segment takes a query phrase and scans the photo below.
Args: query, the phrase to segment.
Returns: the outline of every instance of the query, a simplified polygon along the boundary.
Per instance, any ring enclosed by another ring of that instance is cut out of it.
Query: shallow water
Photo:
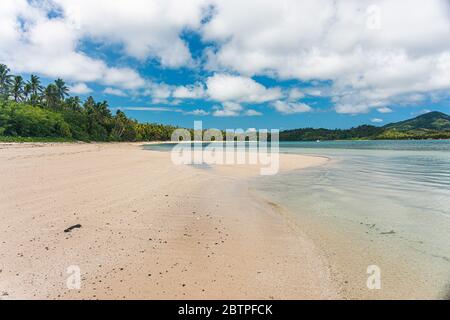
[[[353,298],[441,298],[449,295],[450,271],[450,140],[428,140],[424,141],[349,141],[317,142],[280,142],[280,152],[326,156],[331,160],[325,165],[267,177],[259,177],[251,181],[251,186],[257,193],[289,210],[293,215],[301,229],[311,237],[326,254],[330,262],[333,274],[339,279],[343,296]],[[368,265],[378,265],[381,271],[382,290],[369,290],[366,285]],[[169,150],[171,145],[151,146],[151,149]]]
[[[364,297],[413,298],[433,298],[446,296],[450,279],[450,141],[354,141],[307,143],[281,143],[280,152],[318,155],[330,157],[331,161],[326,165],[268,178],[254,179],[252,186],[270,200],[281,204],[300,217],[299,222],[312,222],[326,228],[314,228],[317,234],[311,235],[320,242],[331,258],[340,253],[340,269],[349,291],[360,292]],[[379,265],[382,273],[388,275],[384,282],[386,292],[367,292],[364,281],[367,277],[365,267],[372,264]],[[333,237],[329,233],[343,235],[343,238]],[[362,273],[355,278],[352,274],[356,272]]]

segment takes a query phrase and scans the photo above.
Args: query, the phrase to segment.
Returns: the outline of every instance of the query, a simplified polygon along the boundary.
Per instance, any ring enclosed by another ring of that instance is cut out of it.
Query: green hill
[[[450,131],[450,116],[438,111],[434,111],[424,114],[423,114],[414,118],[399,122],[389,124],[383,127],[389,129],[395,129],[399,131],[418,130],[443,130]]]
[[[302,141],[325,140],[371,139],[450,139],[450,116],[441,112],[433,111],[404,121],[388,124],[382,127],[378,127],[369,125],[364,125],[348,129],[321,129],[308,128],[288,130],[280,132],[280,140],[285,141]]]
[[[411,138],[415,139],[424,138],[450,138],[450,116],[441,112],[434,111],[418,116],[414,118],[399,122],[389,124],[383,127],[384,131],[379,138],[395,139],[398,138]]]

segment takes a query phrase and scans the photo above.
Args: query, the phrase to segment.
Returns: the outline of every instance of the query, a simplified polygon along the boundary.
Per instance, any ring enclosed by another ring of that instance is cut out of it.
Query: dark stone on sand
[[[66,233],[70,232],[74,229],[83,227],[81,225],[81,224],[78,224],[71,226],[63,231]]]

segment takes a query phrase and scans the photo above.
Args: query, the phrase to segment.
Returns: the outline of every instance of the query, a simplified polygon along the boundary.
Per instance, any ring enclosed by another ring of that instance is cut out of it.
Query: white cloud
[[[204,88],[202,84],[195,84],[197,85],[187,86],[180,86],[176,88],[175,89],[172,94],[173,98],[186,99],[199,99],[204,97],[205,96],[205,92]]]
[[[246,110],[244,114],[247,116],[261,116],[262,114],[262,113],[256,110],[251,109],[247,109],[249,110]]]
[[[155,104],[164,103],[168,104],[172,94],[173,88],[172,86],[162,83],[148,83],[146,88],[143,94],[151,97],[151,102]]]
[[[288,96],[289,100],[298,100],[304,97],[305,95],[302,91],[297,88],[292,88],[289,92]]]
[[[180,0],[160,1],[131,0],[126,2],[99,0],[56,0],[27,2],[26,0],[3,0],[0,12],[0,60],[10,66],[14,72],[36,73],[49,77],[61,77],[70,81],[95,82],[127,89],[134,89],[144,86],[145,82],[137,72],[129,68],[108,66],[104,61],[89,56],[77,48],[78,44],[85,39],[104,44],[117,44],[122,46],[126,55],[143,60],[157,58],[163,66],[178,67],[189,65],[193,63],[188,47],[180,36],[181,32],[188,29],[194,30],[200,26],[205,2],[201,0],[188,2]],[[61,12],[60,16],[49,18],[49,12]]]
[[[351,109],[347,105],[358,105],[350,112],[363,112],[391,102],[415,104],[406,98],[416,94],[433,94],[437,91],[450,90],[450,42],[441,39],[450,39],[450,4],[444,0],[432,0],[424,2],[419,0],[401,0],[397,1],[381,0],[336,1],[330,0],[288,0],[281,2],[266,0],[243,1],[237,0],[218,0],[214,16],[201,28],[204,40],[217,42],[219,46],[217,50],[207,52],[208,66],[213,70],[230,70],[247,76],[266,75],[279,79],[297,79],[303,81],[319,80],[330,81],[332,89],[329,93],[338,105],[337,110]],[[368,27],[369,14],[367,8],[373,4],[379,8],[381,24],[379,30]]]
[[[86,94],[91,93],[93,90],[90,88],[84,83],[77,83],[70,86],[69,85],[69,89],[70,93],[83,95]]]
[[[196,109],[191,111],[185,112],[183,113],[189,115],[201,116],[205,116],[210,114],[210,113],[202,109]]]
[[[115,96],[126,97],[127,95],[124,91],[116,88],[106,87],[103,91],[104,94],[113,95]]]
[[[233,102],[223,102],[222,107],[218,106],[213,107],[214,111],[213,112],[213,116],[220,117],[230,117],[239,116],[243,108],[240,104]]]
[[[142,87],[145,83],[145,82],[138,73],[133,70],[129,68],[108,68],[105,72],[102,82],[108,85],[112,85],[120,87],[127,89],[133,89]]]
[[[306,88],[308,89],[304,89],[305,93],[310,96],[319,97],[323,95],[323,90],[315,88]]]
[[[391,113],[392,111],[392,109],[388,107],[380,107],[382,108],[377,108],[377,111],[381,113]]]
[[[203,0],[164,0],[160,1],[140,0],[117,1],[103,0],[54,0],[61,8],[66,19],[73,22],[82,36],[91,38],[95,41],[118,44],[122,46],[126,55],[142,60],[157,58],[163,66],[172,67],[179,67],[188,65],[193,63],[187,44],[181,39],[180,34],[186,30],[195,30],[200,27],[203,13],[207,3]]]
[[[3,0],[0,11],[0,61],[8,65],[14,72],[23,73],[37,73],[41,75],[54,78],[59,77],[69,81],[80,82],[97,82],[109,85],[115,85],[125,88],[136,88],[143,85],[144,81],[137,72],[128,68],[110,67],[102,60],[90,57],[76,47],[83,38],[84,34],[71,23],[65,16],[49,18],[48,12],[57,9],[53,1],[39,2],[35,1],[31,2],[24,0]]]
[[[335,110],[337,113],[348,114],[368,113],[370,111],[370,107],[369,105],[351,104],[339,104],[335,106]]]
[[[267,88],[250,78],[249,77],[235,76],[228,74],[219,74],[217,73],[207,79],[206,83],[208,96],[213,100],[222,101],[248,102],[255,103],[261,103],[274,100],[280,98],[282,95],[280,88]]]
[[[227,74],[215,74],[207,78],[205,83],[199,82],[191,85],[177,86],[161,83],[148,82],[143,94],[152,97],[152,103],[165,103],[169,104],[173,103],[174,99],[209,99],[221,102],[250,103],[261,103],[281,98],[283,94],[280,88],[268,88],[248,77],[235,76]]]
[[[272,104],[273,107],[279,112],[283,114],[288,114],[303,113],[312,111],[312,108],[308,105],[304,103],[299,103],[287,102],[278,100],[273,103]]]
[[[379,123],[383,122],[383,119],[377,118],[372,118],[370,121],[374,123]]]

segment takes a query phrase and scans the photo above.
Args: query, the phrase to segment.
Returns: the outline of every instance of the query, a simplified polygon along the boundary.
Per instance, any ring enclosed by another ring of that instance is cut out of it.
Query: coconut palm
[[[56,109],[59,103],[60,99],[59,91],[57,86],[55,85],[57,84],[49,84],[45,89],[43,93],[43,98],[45,101],[47,107],[52,109]]]
[[[14,100],[14,101],[19,102],[23,100],[24,96],[24,82],[22,77],[20,76],[15,76],[14,75],[13,80],[11,87],[11,94]]]
[[[0,64],[0,98],[7,98],[8,96],[9,90],[12,83],[12,76],[9,74],[10,70],[6,65],[2,64]]]
[[[31,93],[32,92],[31,85],[29,83],[25,83],[24,87],[23,88],[23,94],[24,98],[26,101],[30,101]]]
[[[41,83],[39,77],[35,75],[31,75],[30,79],[27,83],[30,87],[31,90],[30,95],[31,93],[30,100],[31,104],[35,105],[39,100],[40,96],[44,89],[41,85]]]
[[[65,104],[67,107],[68,108],[74,111],[80,111],[82,110],[81,105],[81,99],[77,96],[73,97],[70,97],[66,99]]]
[[[57,89],[59,99],[62,100],[64,100],[66,96],[69,96],[69,88],[66,86],[65,81],[59,78],[56,80],[55,81],[55,85]]]

